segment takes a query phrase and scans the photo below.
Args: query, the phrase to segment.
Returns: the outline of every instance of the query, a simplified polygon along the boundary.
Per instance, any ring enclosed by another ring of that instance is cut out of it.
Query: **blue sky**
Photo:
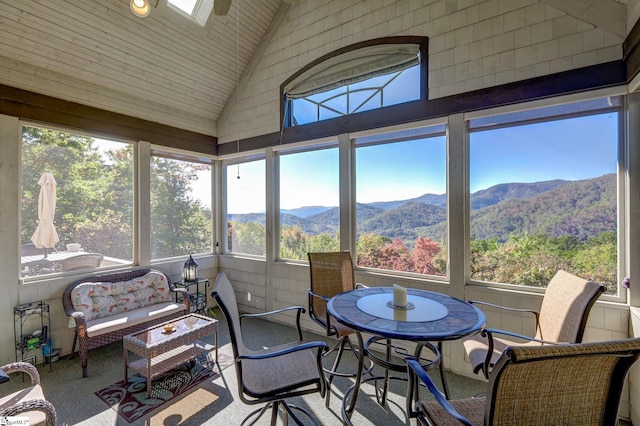
[[[500,183],[515,182],[536,182],[554,179],[575,180],[597,177],[616,171],[617,163],[616,139],[618,122],[617,115],[612,113],[484,131],[474,132],[470,134],[470,188],[472,193]],[[412,141],[356,149],[357,187],[357,202],[386,201],[408,199],[428,193],[443,194],[446,188],[446,157],[444,137]],[[338,206],[338,157],[337,148],[283,156],[281,167],[281,208],[290,209],[313,205]],[[264,200],[256,197],[258,182],[264,182],[264,169],[242,163],[240,170],[242,184],[234,181],[230,197],[233,205],[240,207],[244,212],[264,210]],[[230,181],[236,180],[237,167],[229,168]],[[245,188],[234,188],[237,184]]]
[[[470,133],[470,188],[472,193],[505,182],[536,182],[554,179],[575,180],[592,178],[615,172],[617,165],[617,153],[614,139],[617,135],[617,115],[612,113]],[[413,198],[427,193],[442,194],[446,188],[446,149],[444,136],[421,140],[360,148],[356,150],[357,183],[356,194],[358,202],[392,201]],[[310,205],[338,206],[338,148],[333,148],[281,156],[281,209],[291,209]],[[265,183],[264,161],[240,164],[240,179],[237,179],[238,166],[228,167],[229,213],[263,212],[265,207],[264,187]],[[195,185],[195,196],[204,200],[211,189],[205,177]],[[103,149],[122,147],[116,142],[96,139]]]
[[[618,123],[617,114],[612,113],[505,128],[496,130],[470,133],[470,191],[475,192],[503,182],[535,182],[555,179],[578,180],[596,177],[616,172],[617,164],[617,147],[615,141]]]

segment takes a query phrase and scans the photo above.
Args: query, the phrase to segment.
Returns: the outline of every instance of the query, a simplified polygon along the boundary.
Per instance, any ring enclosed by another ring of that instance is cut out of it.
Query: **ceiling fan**
[[[231,0],[214,0],[214,14],[218,16],[226,16],[229,9],[231,4]]]

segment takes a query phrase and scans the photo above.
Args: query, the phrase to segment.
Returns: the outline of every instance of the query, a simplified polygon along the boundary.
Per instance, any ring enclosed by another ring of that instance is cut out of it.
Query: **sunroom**
[[[607,286],[591,310],[583,340],[589,342],[640,337],[640,291],[634,282],[639,278],[640,186],[640,116],[638,43],[640,3],[635,0],[555,1],[447,0],[430,1],[378,0],[149,1],[147,17],[134,16],[129,0],[20,2],[0,0],[0,236],[0,266],[4,279],[0,356],[4,364],[15,361],[14,307],[44,300],[51,308],[50,333],[62,356],[70,354],[74,336],[60,302],[65,287],[82,276],[150,265],[177,281],[190,254],[198,262],[198,275],[211,281],[223,271],[234,285],[241,311],[256,313],[292,305],[306,306],[309,280],[308,252],[351,251],[357,281],[373,287],[403,286],[520,308],[538,308],[552,275],[562,269]],[[98,268],[72,270],[55,261],[30,264],[21,248],[31,242],[39,220],[39,178],[49,171],[58,183],[54,223],[59,240],[41,255],[79,250],[103,255]],[[632,370],[623,394],[619,417],[640,424],[640,372]],[[459,340],[445,343],[443,364],[450,372],[476,379]],[[510,314],[488,313],[490,326],[532,335],[532,322]],[[308,315],[301,320],[305,331],[320,332]],[[293,318],[282,314],[277,321],[288,325]],[[42,353],[35,351],[35,363],[43,363]]]

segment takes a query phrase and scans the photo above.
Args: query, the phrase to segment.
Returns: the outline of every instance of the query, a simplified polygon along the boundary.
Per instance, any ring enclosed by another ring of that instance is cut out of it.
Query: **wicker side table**
[[[218,320],[196,314],[190,314],[123,337],[124,380],[128,382],[128,368],[132,369],[147,378],[147,396],[151,398],[151,382],[153,377],[170,370],[185,362],[192,360],[202,354],[215,349],[215,363],[218,364]],[[215,347],[207,344],[198,339],[214,333],[215,339]],[[135,353],[142,358],[129,362],[129,352]],[[165,325],[173,325],[173,331],[165,332]]]

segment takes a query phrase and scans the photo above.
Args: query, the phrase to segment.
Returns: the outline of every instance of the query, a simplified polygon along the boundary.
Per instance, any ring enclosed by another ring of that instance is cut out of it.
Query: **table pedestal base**
[[[384,375],[372,375],[364,379],[361,374],[356,377],[356,382],[345,393],[343,397],[342,415],[344,424],[352,425],[351,419],[362,383],[374,382],[376,399],[378,404],[383,407],[386,405],[388,392],[389,380],[396,380],[408,381],[407,376],[392,376],[391,372],[407,372],[407,367],[403,360],[401,363],[393,362],[392,355],[398,355],[403,358],[411,355],[407,349],[393,344],[393,339],[377,336],[370,337],[364,345],[361,334],[357,332],[359,346],[364,348],[364,352],[371,362],[384,368]],[[441,353],[442,349],[442,342],[438,342],[437,347],[428,342],[410,342],[416,345],[413,355],[421,364],[426,372],[439,367],[445,395],[449,399],[448,387],[446,383]],[[408,419],[412,411],[411,402],[407,397],[406,402],[406,414]],[[376,345],[381,346],[385,357],[380,357],[377,352],[370,348]],[[423,349],[427,349],[434,354],[434,359],[424,358]],[[359,371],[363,370],[364,356],[359,359]],[[382,381],[382,386],[378,387],[378,381]]]

